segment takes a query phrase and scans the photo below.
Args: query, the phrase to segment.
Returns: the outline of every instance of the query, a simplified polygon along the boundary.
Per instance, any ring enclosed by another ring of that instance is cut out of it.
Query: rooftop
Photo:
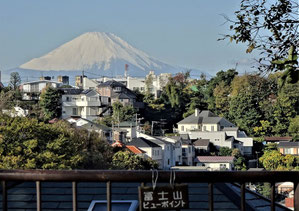
[[[227,162],[233,162],[234,158],[233,156],[198,156],[195,158],[195,162],[210,163]]]
[[[154,143],[153,142],[142,137],[138,137],[140,138],[133,138],[132,141],[127,144],[127,146],[134,145],[134,146],[142,148],[147,147],[161,147],[158,144]]]
[[[194,146],[208,146],[210,142],[210,140],[208,139],[198,139],[197,141],[193,142]]]

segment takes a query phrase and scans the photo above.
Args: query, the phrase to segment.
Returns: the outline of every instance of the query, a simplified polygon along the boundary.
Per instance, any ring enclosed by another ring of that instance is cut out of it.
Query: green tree
[[[283,59],[288,56],[288,50],[295,46],[299,46],[298,31],[298,12],[299,5],[297,1],[291,0],[276,0],[269,2],[270,1],[249,0],[241,0],[240,9],[235,12],[235,19],[226,18],[231,24],[230,29],[234,32],[231,34],[225,35],[223,39],[228,38],[232,41],[247,43],[247,53],[251,53],[255,49],[259,51],[262,56],[259,60],[259,69],[266,72],[275,70],[275,61]],[[298,56],[298,49],[293,53]],[[293,69],[298,75],[298,70]]]
[[[220,70],[222,71],[217,72],[216,76],[211,79],[208,83],[205,94],[207,99],[208,107],[208,109],[214,111],[214,112],[217,111],[215,105],[215,98],[213,94],[214,93],[214,89],[222,82],[224,87],[225,86],[230,86],[233,80],[238,74],[238,72],[234,69],[230,69],[226,71]]]
[[[227,118],[229,118],[228,114],[229,112],[229,107],[230,99],[229,97],[231,90],[230,86],[227,85],[226,86],[224,81],[222,81],[216,86],[213,92],[213,95],[215,99],[215,107],[217,111],[217,115],[218,114]]]
[[[121,122],[124,121],[128,121],[132,120],[135,114],[136,114],[136,110],[130,105],[122,106],[124,105],[117,101],[118,102],[113,103],[112,107],[113,111],[113,119],[115,123]]]
[[[293,138],[293,140],[295,140],[299,141],[299,115],[296,116],[296,117],[290,120],[290,124],[288,130],[289,136],[290,134]]]
[[[43,112],[44,116],[43,116],[45,120],[49,120],[53,118],[60,117],[61,113],[61,93],[56,89],[50,86],[47,86],[42,92],[40,96],[39,106]]]
[[[9,86],[12,88],[10,89],[17,90],[20,84],[21,84],[21,80],[20,76],[18,72],[12,72],[10,75],[10,81]]]
[[[232,151],[233,150],[228,147],[220,147],[219,151],[219,155],[222,156],[231,156],[232,152]]]
[[[141,157],[128,151],[118,151],[118,152],[114,154],[112,161],[113,168],[117,169],[136,170],[142,170],[157,169],[158,167],[158,163],[149,158],[147,159]]]
[[[52,124],[46,124],[35,119],[16,117],[14,118],[4,115],[0,117],[0,169],[73,169],[78,168],[82,169],[95,168],[108,168],[112,157],[112,151],[109,145],[104,141],[100,139],[98,134],[94,133],[90,133],[86,130],[73,128],[66,122],[62,121]]]

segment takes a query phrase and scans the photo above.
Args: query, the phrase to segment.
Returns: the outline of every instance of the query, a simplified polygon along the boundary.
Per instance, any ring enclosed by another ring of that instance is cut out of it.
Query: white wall
[[[227,170],[232,170],[232,164],[227,162],[223,162],[221,163],[197,163],[197,166],[204,166],[208,168],[210,168],[211,171],[221,170],[220,166],[222,165],[220,164],[225,165],[226,165]]]

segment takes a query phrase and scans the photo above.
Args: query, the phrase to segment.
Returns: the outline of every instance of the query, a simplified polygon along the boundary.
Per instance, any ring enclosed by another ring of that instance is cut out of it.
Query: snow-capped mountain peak
[[[176,68],[152,58],[145,53],[135,48],[117,36],[111,33],[99,32],[88,32],[64,44],[40,58],[35,58],[20,66],[19,68],[43,71],[68,71],[82,70],[105,71],[111,69],[115,71],[120,68],[123,73],[124,64],[129,64],[130,69],[138,71],[147,72],[152,69],[160,72],[165,69],[164,73],[170,69],[176,69]]]

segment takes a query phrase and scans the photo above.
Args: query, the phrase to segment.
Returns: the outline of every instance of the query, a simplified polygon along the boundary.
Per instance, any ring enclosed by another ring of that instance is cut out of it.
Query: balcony
[[[0,179],[2,182],[2,210],[45,210],[87,210],[92,200],[107,200],[107,211],[111,210],[112,200],[138,200],[138,186],[152,186],[152,180],[153,172],[149,171],[122,171],[100,170],[75,170],[71,171],[33,170],[0,170]],[[189,187],[189,209],[183,210],[211,210],[223,208],[220,210],[254,210],[250,204],[254,203],[253,193],[245,188],[246,182],[268,182],[272,184],[271,193],[271,200],[262,199],[267,205],[267,210],[289,210],[275,203],[275,183],[279,182],[290,181],[294,183],[294,210],[299,210],[299,171],[252,172],[236,171],[221,172],[175,171],[175,183],[188,183]],[[157,175],[158,186],[161,183],[169,183],[171,174],[171,171],[159,171]]]

